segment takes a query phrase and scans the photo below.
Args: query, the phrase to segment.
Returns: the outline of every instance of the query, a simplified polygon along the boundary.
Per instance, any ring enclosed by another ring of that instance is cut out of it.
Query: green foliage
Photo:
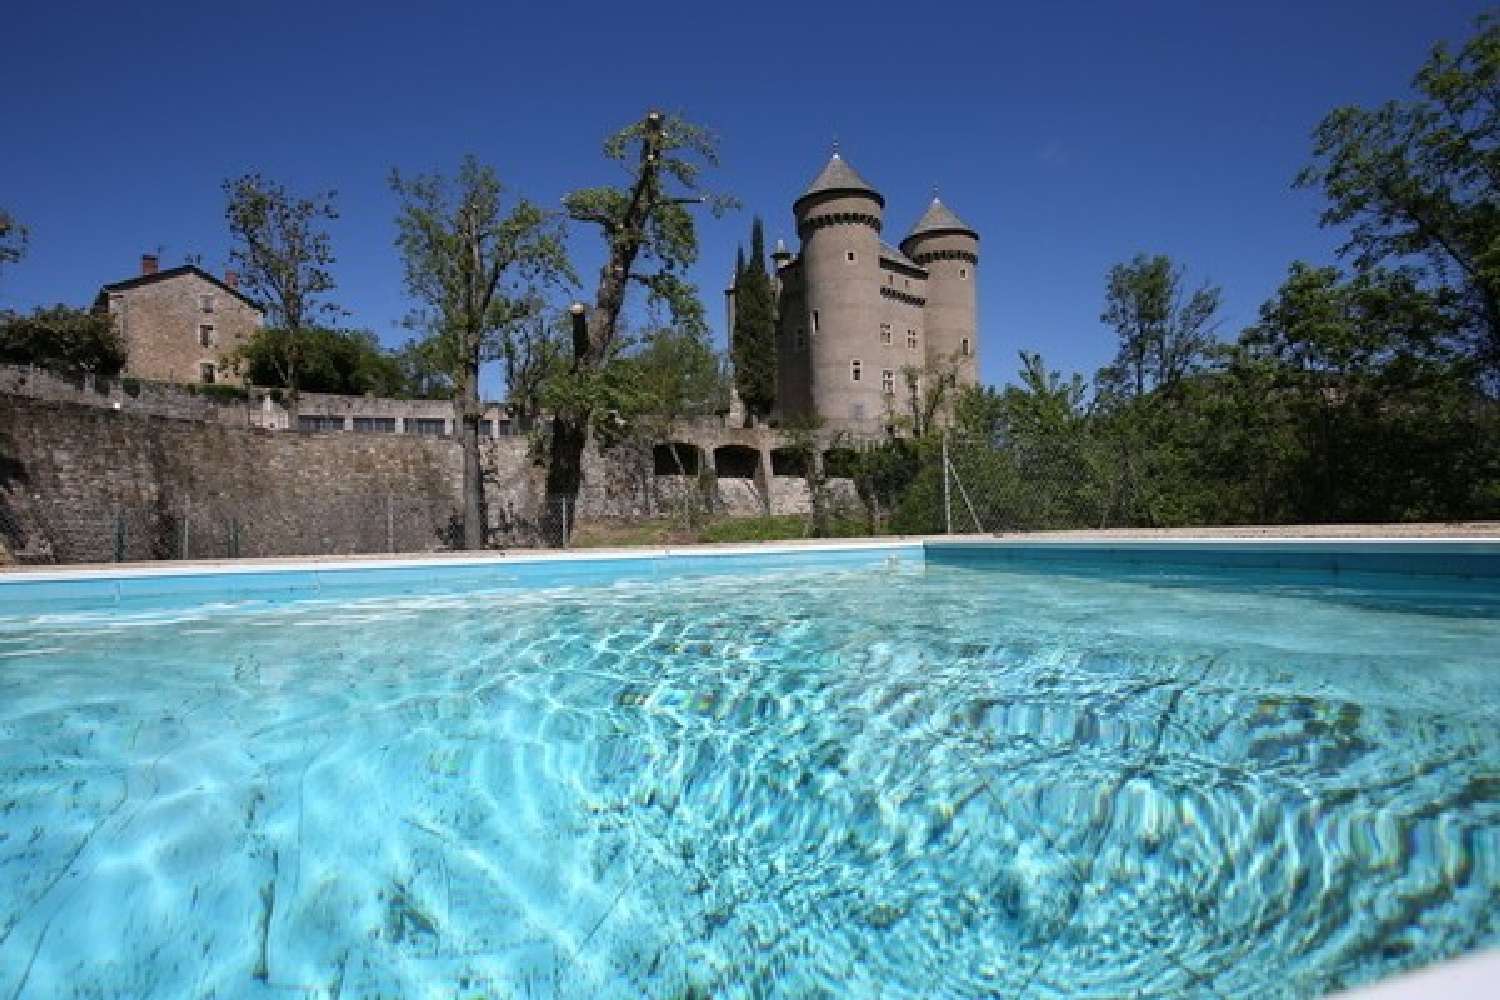
[[[0,363],[36,366],[70,378],[91,375],[100,380],[111,380],[117,377],[126,363],[126,350],[108,314],[88,312],[59,304],[49,308],[39,308],[29,315],[0,315]]]
[[[1116,396],[1139,396],[1158,388],[1168,388],[1199,365],[1215,340],[1215,319],[1222,298],[1219,288],[1205,284],[1190,293],[1185,288],[1184,271],[1165,256],[1139,254],[1129,263],[1114,266],[1107,276],[1106,308],[1100,320],[1114,328],[1119,342],[1115,362],[1100,375],[1101,390]]]
[[[482,364],[502,357],[516,327],[538,316],[542,302],[537,290],[572,279],[557,219],[523,198],[507,211],[503,208],[503,190],[495,170],[467,155],[451,183],[440,175],[406,177],[393,170],[389,184],[400,199],[396,244],[403,258],[407,290],[421,303],[414,322],[426,329],[428,342],[422,358],[447,375],[453,389],[463,451],[464,547],[479,548],[484,541],[483,481],[479,462],[480,378]]]
[[[370,394],[383,397],[409,397],[417,394],[408,380],[398,357],[382,349],[371,331],[316,328],[306,330],[297,339],[281,328],[266,327],[260,330],[227,361],[249,384],[266,387],[292,388],[284,382],[291,365],[288,355],[295,341],[300,351],[299,389],[303,391],[356,395]]]
[[[755,217],[752,227],[751,250],[748,264],[740,263],[737,268],[732,342],[735,382],[740,398],[750,413],[761,418],[768,416],[775,401],[777,356],[774,294],[766,263],[763,228],[760,218]]]
[[[24,256],[29,236],[27,228],[21,224],[6,209],[0,208],[0,268],[18,261]]]
[[[252,173],[223,183],[227,199],[226,218],[232,239],[231,259],[239,267],[241,288],[268,310],[269,325],[286,331],[286,347],[276,355],[285,366],[274,384],[288,386],[294,397],[300,383],[303,334],[320,318],[328,321],[338,314],[338,308],[324,298],[333,288],[331,239],[323,224],[337,218],[332,191],[308,197],[297,197],[281,185]]]
[[[1325,225],[1348,227],[1349,237],[1342,250],[1360,272],[1394,262],[1419,266],[1425,283],[1450,289],[1461,310],[1464,328],[1492,372],[1500,368],[1500,19],[1490,14],[1479,18],[1476,33],[1456,53],[1443,44],[1436,47],[1413,81],[1416,99],[1388,102],[1376,108],[1341,107],[1328,114],[1314,132],[1314,162],[1299,175],[1298,185],[1321,189],[1329,202],[1321,218]]]

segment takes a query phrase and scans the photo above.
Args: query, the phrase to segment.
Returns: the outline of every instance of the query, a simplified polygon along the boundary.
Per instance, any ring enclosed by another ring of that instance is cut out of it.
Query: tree
[[[331,191],[303,198],[293,195],[284,187],[253,173],[223,183],[227,198],[226,219],[234,242],[230,257],[239,268],[242,289],[266,307],[270,326],[284,331],[284,348],[273,353],[279,368],[277,383],[290,389],[291,407],[295,410],[307,333],[319,317],[330,319],[338,314],[337,306],[322,298],[336,286],[329,268],[334,261],[330,238],[322,223],[338,218]]]
[[[27,228],[21,224],[5,209],[0,208],[0,270],[5,265],[17,262],[24,256],[29,236]]]
[[[126,349],[110,317],[106,314],[83,311],[60,304],[49,308],[38,308],[29,316],[16,315],[4,317],[0,324],[0,363],[37,366],[67,377],[91,376],[101,381],[116,379],[126,363]]]
[[[481,413],[480,378],[482,364],[499,356],[503,333],[534,314],[539,300],[528,292],[529,285],[549,285],[571,276],[557,222],[539,207],[521,198],[508,213],[502,208],[502,187],[494,169],[465,156],[452,185],[439,174],[405,178],[393,170],[390,185],[402,202],[397,216],[397,245],[403,256],[407,289],[423,306],[435,354],[453,378],[455,411],[463,450],[464,548],[475,549],[485,545],[485,526],[478,439]]]
[[[1268,367],[1272,382],[1269,398],[1290,423],[1290,438],[1281,463],[1282,488],[1292,515],[1301,520],[1384,519],[1455,516],[1474,509],[1475,489],[1495,479],[1494,448],[1481,424],[1489,408],[1480,401],[1476,364],[1455,345],[1464,322],[1463,309],[1444,289],[1424,288],[1417,273],[1374,268],[1346,279],[1336,268],[1295,263],[1275,297],[1261,307],[1259,322],[1242,333],[1234,368],[1256,364]]]
[[[620,385],[609,369],[622,357],[617,340],[621,314],[631,285],[644,287],[650,304],[666,309],[676,327],[697,331],[705,329],[702,306],[695,288],[680,275],[698,256],[696,228],[687,206],[707,201],[717,214],[730,203],[727,199],[699,195],[701,167],[717,164],[717,141],[700,126],[652,110],[643,120],[614,134],[603,144],[605,157],[628,167],[630,184],[588,188],[572,192],[563,200],[570,219],[596,226],[605,240],[605,260],[600,269],[593,306],[575,327],[569,368],[552,386],[553,419],[547,447],[547,491],[550,496],[575,501],[582,481],[582,458],[590,428],[600,421],[617,419],[611,405]]]
[[[1387,263],[1421,264],[1424,282],[1452,289],[1462,306],[1466,330],[1492,374],[1500,369],[1500,19],[1488,14],[1479,19],[1477,32],[1456,54],[1439,44],[1414,79],[1415,100],[1389,102],[1374,109],[1346,106],[1329,113],[1314,131],[1314,162],[1298,175],[1297,186],[1320,188],[1330,203],[1320,218],[1324,226],[1348,226],[1349,238],[1341,250],[1361,272]]]
[[[760,217],[753,220],[749,262],[737,266],[732,342],[735,383],[740,397],[751,417],[767,417],[775,401],[776,383],[776,332],[774,295],[766,264],[763,228]]]
[[[565,371],[569,346],[568,331],[570,324],[568,315],[549,314],[539,309],[532,316],[504,331],[498,355],[504,371],[505,399],[510,410],[525,428],[531,428],[541,418],[548,385]]]
[[[1106,305],[1101,321],[1115,328],[1119,341],[1115,362],[1100,375],[1101,384],[1117,395],[1140,397],[1157,388],[1168,388],[1199,364],[1215,340],[1216,316],[1221,302],[1221,290],[1206,283],[1189,294],[1184,286],[1184,270],[1165,256],[1138,254],[1130,263],[1113,266],[1108,274]]]
[[[415,395],[398,357],[382,349],[372,331],[311,328],[300,337],[299,389],[305,391],[355,395],[369,394],[397,398]],[[292,348],[292,338],[281,328],[267,327],[259,330],[250,340],[226,359],[227,363],[253,385],[291,389],[282,379],[292,365],[287,356]]]

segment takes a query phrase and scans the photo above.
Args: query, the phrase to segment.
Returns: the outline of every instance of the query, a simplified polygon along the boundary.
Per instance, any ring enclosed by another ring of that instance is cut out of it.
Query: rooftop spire
[[[847,163],[839,154],[835,140],[835,148],[830,159],[815,179],[798,199],[798,203],[813,195],[835,192],[864,193],[873,197],[879,204],[884,205],[884,198]]]

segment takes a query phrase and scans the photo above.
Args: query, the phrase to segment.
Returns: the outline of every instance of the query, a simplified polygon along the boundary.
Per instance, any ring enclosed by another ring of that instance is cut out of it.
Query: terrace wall
[[[460,446],[457,439],[397,433],[300,433],[221,422],[192,408],[181,416],[165,416],[69,398],[71,387],[54,398],[0,393],[0,541],[24,561],[108,561],[121,554],[130,559],[422,551],[451,545],[461,490]],[[672,432],[708,457],[726,446],[759,456],[753,478],[745,470],[718,480],[654,474],[652,448],[627,445],[587,453],[577,516],[583,519],[668,517],[706,496],[714,510],[733,516],[805,513],[810,509],[805,484],[799,477],[769,476],[771,449],[782,442],[773,431],[729,428],[704,421]],[[484,439],[482,461],[491,525],[509,544],[538,545],[545,516],[545,482],[526,437]]]

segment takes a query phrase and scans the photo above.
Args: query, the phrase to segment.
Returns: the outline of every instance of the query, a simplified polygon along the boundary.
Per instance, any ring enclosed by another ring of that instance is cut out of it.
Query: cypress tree
[[[770,411],[775,401],[776,376],[775,305],[770,277],[767,270],[763,228],[760,218],[755,217],[752,227],[750,257],[737,265],[733,343],[736,388],[749,413],[764,418]]]

